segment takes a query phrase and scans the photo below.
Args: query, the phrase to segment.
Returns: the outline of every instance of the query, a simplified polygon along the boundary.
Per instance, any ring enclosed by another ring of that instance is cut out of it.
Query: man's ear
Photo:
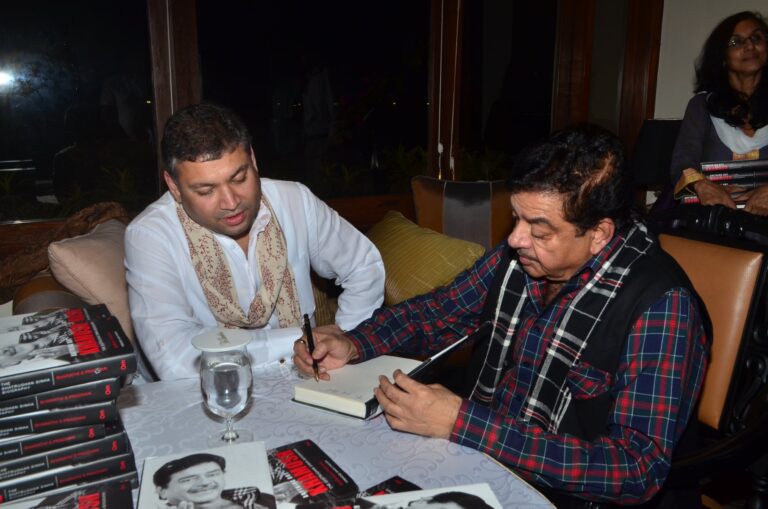
[[[158,486],[156,486],[155,490],[157,495],[160,500],[166,500],[166,489]]]
[[[615,233],[615,224],[611,218],[603,218],[596,226],[591,229],[592,235],[592,240],[590,246],[590,251],[592,255],[595,255],[601,251],[612,239]]]
[[[257,174],[258,174],[259,171],[256,162],[255,155],[252,145],[250,148],[250,155],[252,163],[253,166]]]
[[[164,179],[167,186],[174,198],[178,203],[181,203],[181,195],[180,191],[176,182],[169,172],[165,171],[164,170],[163,175]]]

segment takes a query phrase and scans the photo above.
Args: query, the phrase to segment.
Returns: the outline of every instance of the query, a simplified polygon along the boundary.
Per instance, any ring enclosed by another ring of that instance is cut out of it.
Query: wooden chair
[[[768,391],[768,341],[766,337],[766,269],[768,265],[768,250],[765,246],[720,236],[709,236],[669,229],[658,235],[662,248],[675,258],[687,274],[707,309],[713,326],[713,341],[709,366],[705,378],[697,414],[701,438],[694,452],[674,457],[668,484],[675,486],[690,486],[725,473],[746,470],[768,456],[768,413],[766,409],[766,395]],[[754,471],[755,489],[751,507],[766,507],[759,501],[767,493],[768,479],[764,472]]]

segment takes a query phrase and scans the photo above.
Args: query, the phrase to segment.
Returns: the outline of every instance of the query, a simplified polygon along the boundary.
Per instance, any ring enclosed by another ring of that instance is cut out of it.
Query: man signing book
[[[596,126],[582,125],[561,130],[526,151],[518,160],[508,182],[516,225],[505,243],[490,251],[448,285],[390,308],[381,308],[368,320],[346,333],[315,333],[314,359],[318,361],[321,378],[328,379],[328,370],[403,348],[424,354],[433,353],[490,320],[494,326],[490,336],[475,346],[472,365],[478,366],[464,398],[437,384],[423,385],[396,370],[391,380],[383,376],[374,393],[393,429],[449,440],[481,451],[509,466],[544,492],[559,507],[590,507],[594,501],[620,504],[669,503],[668,507],[696,507],[695,494],[671,492],[658,496],[669,471],[673,452],[683,435],[701,388],[709,346],[708,322],[686,276],[634,214],[622,147],[616,136]],[[294,344],[295,363],[303,374],[310,374],[312,358],[301,341]]]

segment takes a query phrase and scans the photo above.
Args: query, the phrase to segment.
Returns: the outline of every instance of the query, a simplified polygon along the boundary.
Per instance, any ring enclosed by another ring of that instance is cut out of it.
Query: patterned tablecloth
[[[272,369],[255,372],[251,403],[235,425],[253,430],[256,440],[264,442],[267,449],[303,439],[312,439],[353,478],[362,490],[397,474],[425,489],[483,482],[488,482],[504,508],[520,509],[553,507],[544,497],[510,471],[482,453],[441,439],[431,439],[393,431],[382,416],[364,421],[308,407],[291,401],[293,384],[299,379],[289,368]],[[198,379],[137,385],[124,388],[118,400],[119,410],[133,447],[139,472],[145,458],[207,448],[207,436],[223,427],[223,422],[204,409]]]

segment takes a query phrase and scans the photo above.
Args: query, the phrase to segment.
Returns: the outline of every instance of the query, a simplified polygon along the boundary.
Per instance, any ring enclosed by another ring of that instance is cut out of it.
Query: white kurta
[[[186,237],[177,216],[175,202],[169,192],[146,208],[128,227],[125,238],[126,268],[131,314],[137,337],[144,352],[158,376],[163,380],[197,376],[198,353],[191,344],[191,339],[199,333],[218,327],[191,263]],[[310,278],[310,267],[320,276],[332,279],[343,288],[335,321],[344,330],[352,329],[383,303],[384,281],[384,266],[378,250],[367,238],[299,183],[266,179],[261,179],[262,193],[269,200],[285,235],[289,261],[296,279],[301,311],[314,317],[315,306]],[[246,314],[260,284],[260,275],[255,249],[256,238],[268,221],[270,212],[262,206],[251,230],[247,256],[234,240],[224,235],[214,234],[227,258],[241,306]],[[252,331],[253,337],[248,348],[255,366],[291,358],[293,342],[302,335],[300,328],[280,329],[274,313],[266,327]]]

